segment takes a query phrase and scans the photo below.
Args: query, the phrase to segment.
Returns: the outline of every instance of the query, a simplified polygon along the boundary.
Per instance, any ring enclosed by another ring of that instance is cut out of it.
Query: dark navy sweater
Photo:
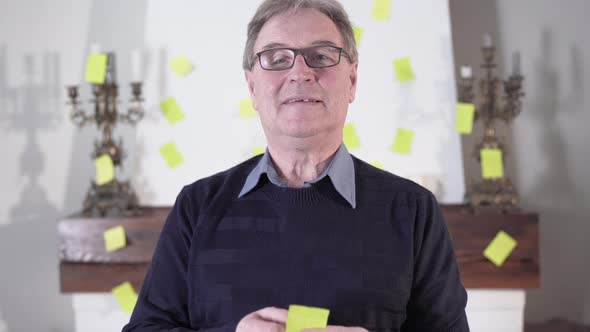
[[[237,198],[247,176],[259,160],[258,156],[223,172],[184,187],[166,221],[132,316],[122,331],[234,331],[239,320],[249,313],[268,306],[287,308],[291,303],[327,308],[330,312],[328,325],[363,326],[371,331],[469,331],[465,313],[467,294],[461,283],[452,244],[442,214],[432,194],[413,182],[380,170],[354,157],[356,194],[357,204],[355,210],[337,193],[328,176],[308,188],[283,188],[262,179],[254,190],[242,197]]]

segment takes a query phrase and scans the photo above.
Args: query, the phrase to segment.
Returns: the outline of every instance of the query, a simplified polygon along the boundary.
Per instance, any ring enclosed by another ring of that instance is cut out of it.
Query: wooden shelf
[[[58,231],[60,242],[60,277],[61,291],[65,293],[82,292],[110,292],[112,288],[125,281],[130,281],[136,290],[139,290],[170,207],[144,207],[133,217],[107,218],[86,218],[79,216],[68,217],[59,222]],[[471,212],[463,206],[455,205],[443,205],[442,208],[452,237],[462,279],[465,288],[512,288],[517,289],[536,288],[540,286],[538,231],[538,217],[536,213],[518,212],[503,214],[492,212]],[[518,241],[517,246],[502,267],[497,267],[481,254],[499,230],[504,230]],[[106,230],[117,225],[123,225],[126,231],[128,246],[111,253],[105,252],[102,233]]]

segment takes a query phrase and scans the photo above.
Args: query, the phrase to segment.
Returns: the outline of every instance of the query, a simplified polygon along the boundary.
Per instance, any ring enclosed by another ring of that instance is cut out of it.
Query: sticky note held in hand
[[[481,149],[480,153],[482,172],[482,177],[485,179],[495,179],[504,177],[503,164],[502,151],[499,149]]]
[[[510,255],[515,247],[517,246],[517,241],[513,239],[510,235],[503,231],[499,231],[495,237],[486,248],[484,251],[484,256],[494,263],[497,267],[501,266]]]
[[[239,101],[239,111],[240,117],[246,119],[250,118],[254,118],[258,115],[257,114],[256,110],[254,109],[252,100],[248,98],[249,99],[243,99]]]
[[[192,72],[194,68],[194,67],[190,61],[186,56],[182,55],[174,58],[175,59],[170,60],[170,64],[172,68],[174,73],[178,76],[185,76]]]
[[[286,325],[286,332],[299,332],[304,329],[309,328],[326,328],[330,311],[328,309],[298,305],[290,305]]]
[[[174,169],[183,163],[184,159],[182,155],[173,142],[169,142],[160,147],[160,152],[167,164],[171,169]]]
[[[95,181],[98,186],[103,185],[113,180],[115,176],[114,164],[111,158],[108,154],[104,154],[95,159],[96,177]]]
[[[110,252],[126,247],[126,234],[123,226],[120,225],[106,230],[103,234],[105,244],[105,248],[106,252]]]
[[[117,300],[121,308],[124,312],[129,314],[132,313],[138,298],[137,294],[129,282],[125,282],[112,289],[113,294]]]
[[[350,123],[344,126],[343,131],[343,141],[345,145],[348,149],[352,149],[360,147],[360,141],[356,132],[356,130],[354,124]]]
[[[184,119],[184,115],[176,101],[174,97],[170,97],[160,103],[161,110],[167,119],[170,125],[173,125],[183,120]]]
[[[396,135],[395,139],[391,147],[391,151],[401,154],[408,154],[411,152],[411,148],[414,136],[414,132],[410,130],[402,128],[399,128]]]
[[[393,61],[393,65],[396,78],[400,82],[406,82],[414,80],[415,76],[412,68],[411,61],[409,57],[405,57],[403,58],[397,59]]]
[[[391,4],[391,0],[374,0],[373,4],[372,17],[374,20],[381,21],[385,21],[389,20],[390,16]]]
[[[106,54],[98,53],[91,53],[87,60],[85,71],[85,81],[95,84],[104,84],[106,73],[107,64],[108,58]]]
[[[475,105],[471,103],[457,103],[456,110],[455,128],[458,133],[466,134],[470,134],[472,132],[475,109]]]

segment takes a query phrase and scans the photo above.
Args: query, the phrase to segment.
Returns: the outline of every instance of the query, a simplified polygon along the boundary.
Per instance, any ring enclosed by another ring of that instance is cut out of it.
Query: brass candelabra
[[[117,108],[118,100],[118,87],[115,80],[115,57],[114,53],[108,53],[105,79],[103,84],[92,84],[92,93],[94,98],[90,100],[94,108],[94,112],[87,112],[81,108],[81,103],[78,99],[78,86],[67,86],[69,100],[71,121],[80,128],[90,124],[95,124],[98,130],[102,132],[102,140],[95,140],[94,149],[91,155],[93,160],[103,155],[108,155],[111,159],[115,168],[120,168],[123,160],[126,156],[121,138],[117,143],[113,139],[113,130],[118,122],[134,125],[144,117],[144,110],[142,106],[142,82],[131,82],[132,96],[129,107],[126,113],[120,113]],[[82,214],[87,215],[97,214],[104,216],[110,211],[120,214],[128,214],[136,210],[138,206],[137,197],[128,181],[119,181],[116,177],[109,182],[99,185],[93,180],[84,200]]]
[[[513,72],[506,81],[501,81],[493,74],[496,67],[494,61],[495,49],[491,44],[490,36],[486,36],[482,49],[484,77],[479,80],[480,99],[478,104],[475,103],[474,80],[469,67],[461,67],[461,76],[458,83],[458,102],[475,104],[474,122],[481,121],[484,129],[480,142],[474,146],[473,155],[481,164],[480,150],[485,149],[499,149],[502,153],[504,164],[508,153],[506,144],[497,137],[495,124],[498,119],[508,124],[521,112],[521,99],[524,95],[522,88],[523,77],[520,73],[520,57],[518,53],[513,54]],[[466,198],[472,207],[492,206],[504,211],[518,208],[519,198],[516,188],[506,174],[499,178],[482,178],[474,183],[467,184]],[[501,90],[503,86],[503,95]]]

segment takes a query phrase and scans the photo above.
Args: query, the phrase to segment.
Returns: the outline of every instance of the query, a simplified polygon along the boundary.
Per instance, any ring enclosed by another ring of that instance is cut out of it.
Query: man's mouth
[[[322,101],[318,99],[310,98],[291,98],[282,103],[284,104],[303,103],[321,103]]]

